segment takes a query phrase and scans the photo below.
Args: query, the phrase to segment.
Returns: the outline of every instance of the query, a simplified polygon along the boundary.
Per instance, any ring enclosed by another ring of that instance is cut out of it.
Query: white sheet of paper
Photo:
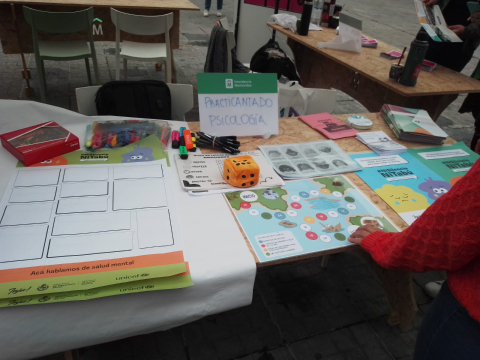
[[[60,171],[59,169],[36,169],[31,171],[23,170],[19,170],[15,182],[15,187],[26,186],[37,186],[54,185],[58,184]]]
[[[371,157],[359,158],[353,159],[357,162],[363,167],[365,168],[382,166],[391,165],[395,165],[409,163],[405,159],[398,155],[394,155],[390,156],[383,156]]]
[[[115,181],[113,195],[113,210],[127,210],[164,207],[168,205],[163,179],[139,179],[137,180],[123,180]]]
[[[52,235],[70,235],[85,234],[101,232],[127,230],[131,230],[131,216],[130,212],[111,212],[113,213],[81,214],[58,216],[55,220],[53,228]]]
[[[158,165],[144,166],[132,166],[128,168],[117,166],[113,168],[114,174],[114,180],[129,179],[155,178],[163,178],[163,172],[162,167],[159,163]]]
[[[114,233],[83,235],[79,236],[57,237],[52,238],[48,250],[48,258],[58,257],[75,256],[95,254],[129,251],[133,249],[133,236],[132,232],[116,232]]]
[[[93,196],[100,196],[108,194],[108,182],[104,181],[105,182],[91,182],[69,183],[64,183],[61,188],[61,197],[64,198],[74,197]]]
[[[107,167],[101,167],[93,169],[87,168],[70,168],[66,169],[64,173],[64,177],[63,181],[67,182],[98,181],[104,181],[108,180],[109,176]]]
[[[16,204],[11,204],[7,206],[0,223],[0,226],[19,225],[40,224],[44,223],[48,223],[51,215],[53,203],[51,202],[44,202],[42,203]]]
[[[172,230],[170,220],[170,215],[168,209],[164,208],[163,209],[147,210],[137,212],[137,221],[139,228],[138,235],[137,233],[140,248],[146,248],[159,247],[173,245],[174,241],[172,234]],[[154,237],[150,235],[157,234],[158,236]]]
[[[26,226],[14,227],[0,227],[0,254],[0,263],[6,262],[38,259],[42,258],[43,251],[47,235],[48,225],[43,225]]]
[[[59,200],[57,209],[56,213],[59,214],[86,213],[89,212],[106,212],[108,209],[108,201],[107,197],[83,197],[81,198],[71,198],[63,199]]]
[[[457,149],[453,150],[436,151],[430,152],[421,152],[417,154],[427,160],[441,159],[445,158],[458,157],[469,156],[471,155],[467,152],[461,149]]]
[[[9,202],[12,203],[28,203],[32,202],[53,201],[55,198],[57,189],[56,186],[40,186],[36,187],[24,187],[14,188],[10,197]]]

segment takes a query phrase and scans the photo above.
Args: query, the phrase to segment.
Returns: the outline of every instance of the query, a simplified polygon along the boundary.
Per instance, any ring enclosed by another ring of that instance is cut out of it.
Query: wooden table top
[[[266,140],[258,136],[239,137],[241,151],[249,151],[258,150],[258,145],[268,145],[305,142],[323,140],[329,139],[310,127],[302,121],[297,118],[279,118],[279,135],[270,138]],[[389,217],[396,226],[402,230],[406,229],[408,226],[392,208],[388,205],[359,177],[354,173],[346,173],[345,176],[353,183],[379,208]],[[241,230],[248,247],[255,259],[257,267],[263,267],[283,263],[307,259],[346,251],[345,248],[332,249],[268,262],[260,263],[244,232]],[[367,113],[365,114],[354,114],[364,116],[372,121],[373,125],[372,129],[363,131],[383,131],[397,142],[409,148],[430,147],[423,144],[402,141],[398,140],[392,131],[382,118],[379,113]],[[346,153],[371,152],[368,147],[353,137],[334,140]],[[189,122],[188,125],[192,132],[200,130],[200,122]],[[351,114],[333,115],[345,124],[347,119]],[[218,151],[212,149],[202,148],[202,153],[214,153]],[[450,138],[446,138],[445,145],[452,144],[456,142]],[[357,247],[352,246],[352,249]]]
[[[77,6],[111,7],[118,8],[143,8],[169,10],[184,10],[199,11],[199,8],[188,0],[13,0],[11,1],[0,1],[1,2],[5,2],[24,5],[31,4]]]
[[[395,61],[380,57],[380,52],[388,52],[392,50],[403,51],[379,40],[377,49],[367,48],[362,48],[361,53],[330,49],[318,48],[317,42],[328,42],[334,39],[336,36],[335,30],[326,28],[321,31],[309,31],[308,36],[301,36],[292,32],[290,29],[286,29],[278,25],[269,24],[267,25],[293,40],[331,59],[392,90],[406,97],[417,96],[455,94],[480,92],[480,81],[474,79],[439,65],[431,72],[421,71],[416,86],[412,87],[407,87],[389,79],[388,75],[391,65]],[[405,59],[401,62],[405,64]]]

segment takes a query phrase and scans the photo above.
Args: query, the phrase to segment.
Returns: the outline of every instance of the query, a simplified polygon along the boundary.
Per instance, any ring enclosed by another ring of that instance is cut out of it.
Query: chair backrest
[[[335,107],[336,101],[337,92],[335,90],[319,89],[314,89],[304,88],[309,96],[309,100],[305,116],[306,115],[317,114],[323,112],[333,113]]]
[[[185,114],[192,109],[194,104],[193,93],[193,86],[189,84],[167,84],[170,90],[172,102],[171,106],[172,110],[172,118],[176,120],[185,121]],[[77,88],[75,89],[77,101],[78,113],[88,116],[93,116],[98,115],[95,102],[95,94],[101,86],[88,86],[90,87]]]
[[[93,7],[87,8],[89,9],[73,12],[49,12],[37,10],[24,6],[23,7],[24,16],[27,23],[31,26],[34,33],[40,31],[58,34],[79,32],[87,29],[91,33],[91,27],[94,17],[94,12]]]
[[[95,102],[95,95],[98,90],[101,86],[90,86],[88,87],[77,88],[75,89],[77,104],[78,112],[83,115],[89,116],[93,116],[98,115]]]
[[[155,35],[166,34],[166,38],[168,37],[168,33],[173,24],[173,13],[169,13],[165,15],[150,16],[136,15],[121,12],[115,9],[111,8],[110,11],[112,21],[117,29],[131,34],[140,35]]]

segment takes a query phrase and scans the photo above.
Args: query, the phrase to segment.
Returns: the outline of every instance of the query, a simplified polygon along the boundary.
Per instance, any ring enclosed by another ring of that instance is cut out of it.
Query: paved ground
[[[440,272],[415,275],[415,291],[420,310],[412,326],[407,328],[389,327],[386,323],[388,305],[378,280],[361,259],[352,254],[339,254],[331,257],[328,269],[321,270],[319,260],[311,260],[295,264],[275,266],[258,272],[252,305],[225,313],[209,317],[169,331],[150,334],[81,349],[81,360],[150,360],[311,360],[411,359],[417,331],[431,300],[420,288],[427,282],[444,276]],[[408,45],[419,28],[411,0],[349,0],[346,12],[362,20],[367,35],[400,47]],[[181,49],[174,52],[179,82],[196,85],[196,74],[203,71],[208,35],[217,17],[204,18],[200,13],[186,12],[181,14]],[[47,62],[48,103],[76,111],[75,88],[87,85],[83,61],[74,61],[69,63]],[[0,54],[0,99],[26,99],[23,90],[25,86],[20,74],[21,63],[19,56]],[[468,144],[472,133],[473,121],[470,115],[458,115],[457,111],[464,97],[460,97],[442,115],[438,123],[456,140],[463,140]],[[102,83],[114,79],[114,43],[96,43]],[[129,79],[164,79],[163,72],[155,72],[152,63],[130,62],[128,73]],[[366,112],[362,105],[340,92],[335,113]],[[28,56],[27,60],[32,73],[32,83],[38,93],[34,100],[39,99],[34,57]],[[224,0],[224,12],[233,23],[233,0]],[[463,72],[469,75],[479,59],[477,55]],[[194,108],[187,116],[188,120],[198,120],[198,109]],[[56,354],[42,360],[62,360],[62,354]],[[191,0],[201,8],[202,0]]]

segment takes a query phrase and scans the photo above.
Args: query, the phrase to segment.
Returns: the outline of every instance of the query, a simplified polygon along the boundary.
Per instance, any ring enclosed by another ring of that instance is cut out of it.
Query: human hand
[[[349,241],[355,244],[360,245],[361,241],[366,237],[371,234],[377,231],[381,231],[376,227],[371,225],[365,225],[367,226],[362,226],[358,228],[357,229],[353,234],[352,233],[348,239],[348,241]]]
[[[460,37],[464,34],[465,30],[465,27],[462,25],[452,25],[447,27],[454,32],[458,37]]]
[[[423,3],[428,7],[432,6],[436,4],[437,0],[422,0]]]

